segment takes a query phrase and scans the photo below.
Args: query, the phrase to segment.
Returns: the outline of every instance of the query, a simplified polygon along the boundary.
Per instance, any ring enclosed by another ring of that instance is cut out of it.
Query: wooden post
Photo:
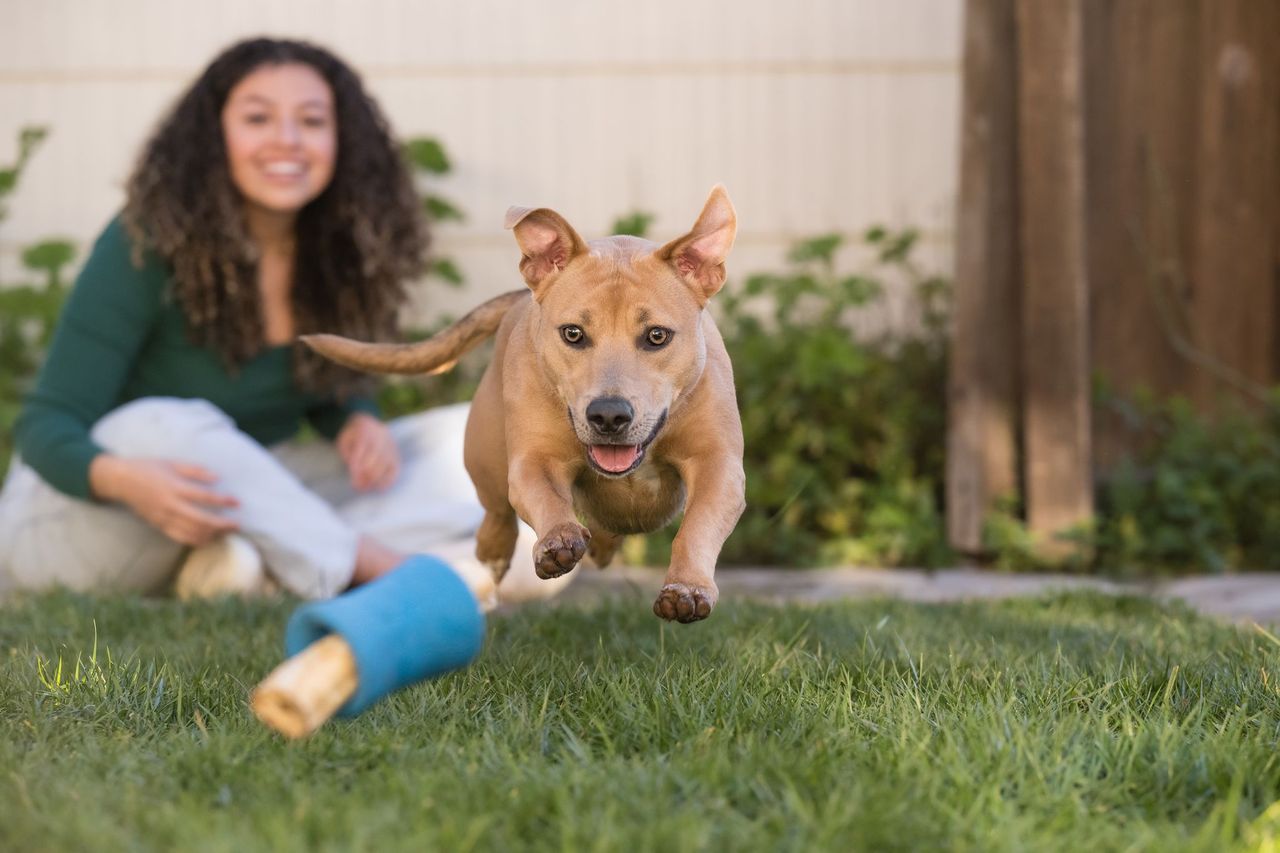
[[[1140,388],[1164,396],[1186,390],[1191,365],[1177,350],[1172,334],[1187,334],[1186,282],[1190,265],[1195,203],[1195,134],[1187,132],[1198,121],[1198,33],[1200,0],[1085,0],[1085,143],[1090,352],[1091,369],[1120,400],[1130,400]],[[1095,470],[1106,471],[1136,449],[1138,437],[1124,407],[1102,407],[1093,416],[1093,453]]]
[[[947,466],[947,520],[949,541],[959,552],[980,552],[983,519],[1000,497],[1017,496],[1016,445],[1019,305],[1017,281],[1017,195],[1015,190],[1016,136],[1015,130],[1016,76],[1013,0],[971,0],[966,4],[961,139],[961,166],[957,219],[955,301],[949,374],[949,416]]]
[[[1221,399],[1225,394],[1241,400],[1240,391],[1264,392],[1272,379],[1276,313],[1275,224],[1278,207],[1276,174],[1280,166],[1280,130],[1277,126],[1276,104],[1280,101],[1280,59],[1280,4],[1270,0],[1213,0],[1201,8],[1201,106],[1198,129],[1197,174],[1198,204],[1190,282],[1190,334],[1194,348],[1204,357],[1193,375],[1192,393],[1203,411],[1221,410]]]
[[[1064,556],[1073,549],[1053,536],[1091,519],[1093,510],[1088,351],[1088,311],[1084,209],[1082,10],[1080,0],[1018,0],[1016,7],[1018,42],[1019,185],[1022,220],[1021,253],[1023,275],[1022,332],[1025,383],[1023,393],[1026,507],[1028,527],[1041,540],[1046,557]]]

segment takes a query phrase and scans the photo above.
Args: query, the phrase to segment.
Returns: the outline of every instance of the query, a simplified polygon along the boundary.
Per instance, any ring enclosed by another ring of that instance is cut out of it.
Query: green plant
[[[18,153],[16,161],[8,167],[0,169],[0,222],[7,218],[8,211],[5,201],[16,189],[21,175],[25,169],[32,155],[48,134],[47,128],[38,127],[27,127],[19,130],[18,143]]]
[[[655,218],[653,214],[637,210],[615,219],[609,231],[610,235],[626,235],[640,237],[645,237],[651,224]]]
[[[22,253],[22,262],[27,269],[43,273],[45,277],[44,290],[61,291],[65,284],[61,270],[75,258],[75,247],[71,241],[63,239],[45,240],[28,248]]]
[[[62,269],[74,259],[75,251],[73,244],[65,240],[47,240],[26,249],[21,256],[24,269],[43,277],[43,281],[35,284],[0,284],[0,478],[7,471],[13,451],[13,427],[21,407],[22,399],[35,379],[66,296]],[[0,170],[0,222],[8,215],[3,201],[17,188],[22,172],[48,132],[42,128],[26,128],[19,133],[19,156],[12,166]]]
[[[1221,572],[1235,568],[1274,569],[1280,567],[1280,392],[1273,390],[1270,405],[1261,413],[1236,411],[1212,420],[1196,414],[1186,400],[1155,401],[1148,397],[1130,408],[1133,430],[1146,440],[1142,449],[1123,462],[1099,487],[1099,520],[1096,535],[1097,563],[1100,568],[1129,574],[1138,570],[1176,572],[1201,571]]]
[[[917,232],[872,228],[862,240],[874,259],[869,269],[849,274],[837,270],[836,257],[846,239],[840,234],[823,235],[794,245],[786,272],[750,275],[741,289],[730,288],[717,299],[719,323],[732,359],[746,443],[748,508],[724,551],[725,562],[800,564],[840,562],[937,565],[948,560],[941,506],[945,429],[946,281],[922,273],[910,258]],[[887,276],[900,276],[918,303],[923,324],[918,331],[857,336],[851,329],[856,317],[884,299]]]
[[[1096,518],[1069,536],[1079,544],[1077,559],[1064,566],[1047,562],[1029,533],[1017,502],[1003,502],[984,522],[984,546],[997,567],[1014,570],[1063,569],[1126,576],[1280,568],[1280,388],[1271,392],[1270,402],[1261,412],[1239,410],[1211,418],[1198,413],[1182,398],[1159,399],[1146,392],[1127,400],[1101,384],[1095,392],[1095,408],[1122,414],[1133,450],[1103,474],[1096,486]]]
[[[452,172],[452,164],[443,145],[439,140],[429,137],[416,137],[406,140],[403,146],[405,157],[415,173],[415,179],[419,186],[425,218],[432,227],[446,222],[460,222],[465,220],[465,215],[459,207],[445,197],[427,188],[433,180]],[[451,258],[435,256],[429,262],[428,275],[433,276],[452,286],[461,286],[465,279],[459,266]]]
[[[432,377],[386,377],[379,387],[377,399],[385,417],[396,417],[434,406],[470,400],[493,347],[483,346],[466,357],[451,371]],[[452,163],[442,143],[431,137],[414,137],[404,143],[405,157],[414,170],[426,218],[432,227],[445,223],[465,221],[465,214],[456,204],[431,189],[434,180],[452,172]],[[429,262],[428,275],[452,287],[460,287],[466,280],[459,266],[451,258],[435,256]],[[450,324],[455,318],[444,314],[438,321],[423,327],[406,329],[403,334],[406,340],[421,340]]]

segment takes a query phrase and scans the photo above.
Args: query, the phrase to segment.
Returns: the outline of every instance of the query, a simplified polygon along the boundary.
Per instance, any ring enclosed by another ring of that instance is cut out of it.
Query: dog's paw
[[[718,591],[714,585],[707,586],[681,583],[668,583],[661,589],[653,606],[654,615],[665,620],[686,623],[698,621],[707,617],[711,612],[718,598]]]
[[[585,527],[573,522],[566,522],[554,527],[543,536],[534,547],[534,562],[535,572],[541,579],[550,579],[566,574],[574,568],[586,553],[591,534]]]

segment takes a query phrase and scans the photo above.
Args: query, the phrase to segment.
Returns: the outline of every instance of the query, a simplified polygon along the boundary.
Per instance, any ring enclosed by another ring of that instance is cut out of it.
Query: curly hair
[[[396,334],[396,315],[405,298],[405,283],[424,271],[428,234],[408,168],[381,112],[353,70],[327,50],[304,42],[261,38],[236,43],[216,58],[164,118],[146,145],[128,182],[123,219],[135,246],[135,262],[140,264],[143,250],[153,251],[173,269],[174,294],[184,314],[192,342],[212,348],[233,371],[264,348],[264,327],[257,279],[258,250],[247,230],[242,197],[232,181],[220,117],[230,92],[244,76],[265,65],[304,64],[318,72],[332,90],[337,129],[337,155],[332,179],[325,189],[299,212],[296,225],[296,254],[292,295],[296,332],[332,332],[365,340],[385,339]],[[298,345],[293,348],[293,373],[300,388],[347,395],[364,384],[357,375]]]

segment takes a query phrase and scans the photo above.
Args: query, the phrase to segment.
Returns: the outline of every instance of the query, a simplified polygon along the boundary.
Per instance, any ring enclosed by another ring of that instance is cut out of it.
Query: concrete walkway
[[[1148,595],[1163,600],[1180,599],[1204,614],[1239,622],[1280,623],[1280,572],[1198,577],[1164,581],[1126,582],[1070,575],[1015,574],[972,568],[957,568],[940,570],[843,568],[796,570],[733,568],[716,572],[722,598],[745,597],[775,601],[817,602],[845,598],[891,597],[914,601],[934,602],[1036,595],[1056,590],[1091,589],[1112,594]],[[576,571],[581,575],[559,596],[566,601],[587,601],[609,595],[653,595],[661,585],[662,571],[658,569],[618,566],[599,571],[583,567]]]

